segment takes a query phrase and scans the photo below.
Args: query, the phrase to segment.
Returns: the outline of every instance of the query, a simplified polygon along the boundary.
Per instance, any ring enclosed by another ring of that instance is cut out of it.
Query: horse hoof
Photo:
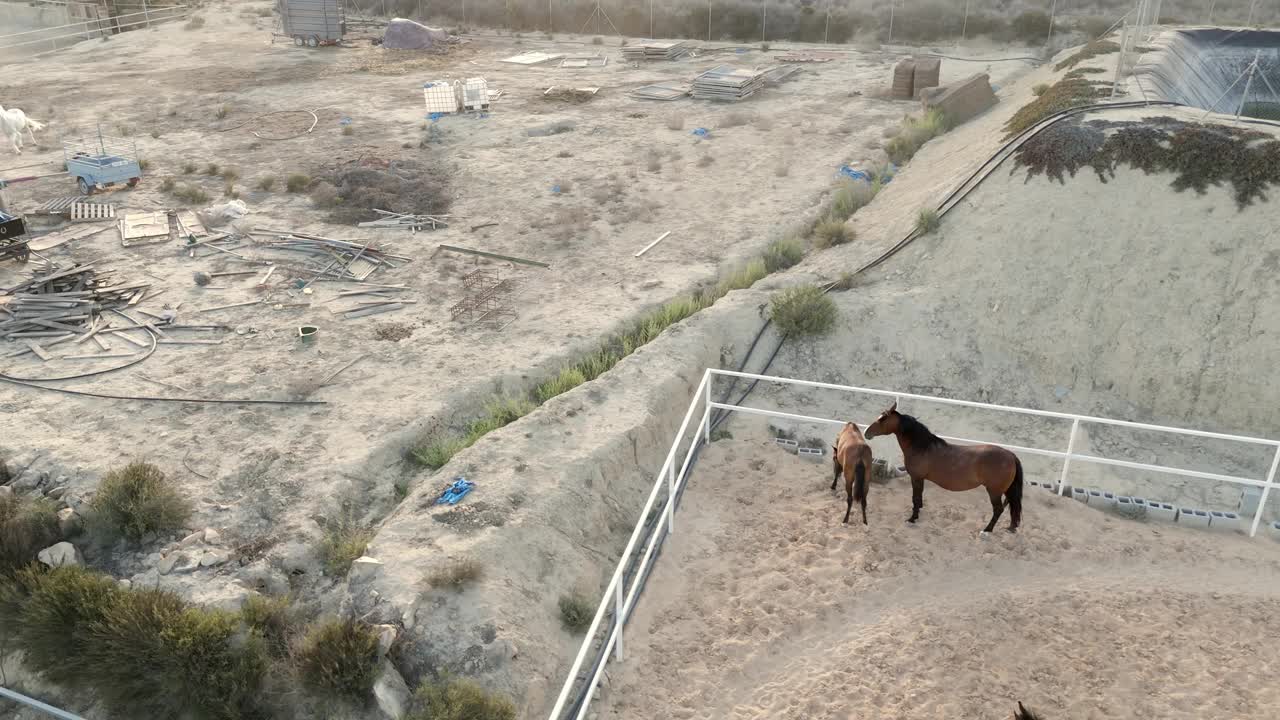
[[[979,540],[986,540],[990,538],[991,532],[983,530],[985,531],[980,531],[979,536]]]

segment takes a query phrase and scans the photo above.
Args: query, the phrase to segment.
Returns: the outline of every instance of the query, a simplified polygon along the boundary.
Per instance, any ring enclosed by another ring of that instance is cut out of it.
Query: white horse
[[[34,130],[43,130],[45,125],[31,118],[27,117],[21,109],[13,108],[7,110],[0,106],[0,134],[8,138],[15,152],[21,155],[22,149],[22,131],[26,130],[31,137],[32,142],[36,141],[34,134]]]

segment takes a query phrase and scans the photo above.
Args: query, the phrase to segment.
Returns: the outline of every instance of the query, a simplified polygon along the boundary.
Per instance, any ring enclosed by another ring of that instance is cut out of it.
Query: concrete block
[[[1095,488],[1087,488],[1088,498],[1087,503],[1092,506],[1098,509],[1105,509],[1103,499],[1103,491]]]
[[[911,59],[904,59],[894,67],[891,93],[894,98],[901,99],[909,99],[914,97],[915,60]]]
[[[1206,511],[1197,509],[1185,508],[1180,508],[1177,520],[1178,524],[1190,527],[1204,528],[1208,528],[1210,523],[1210,514]]]
[[[1122,496],[1116,496],[1116,503],[1115,508],[1117,513],[1124,517],[1131,519],[1140,519],[1144,517],[1146,512],[1145,501],[1141,504],[1137,503],[1133,497],[1120,495]]]
[[[1087,489],[1074,487],[1071,490],[1071,497],[1079,502],[1087,504],[1089,499],[1089,493]]]
[[[797,453],[800,457],[814,461],[821,462],[824,458],[824,452],[822,448],[801,447],[797,449]]]
[[[973,118],[996,104],[997,100],[987,74],[976,74],[957,82],[942,87],[924,90],[920,95],[922,107],[926,112],[930,109],[936,108],[942,111],[952,125],[957,125]]]
[[[1117,502],[1117,498],[1115,494],[1109,491],[1102,491],[1102,496],[1101,501],[1099,504],[1100,509],[1107,510],[1113,510],[1116,506]]]
[[[919,97],[927,89],[939,86],[941,58],[931,57],[914,58],[913,87],[913,97]]]
[[[1237,511],[1240,515],[1252,517],[1256,512],[1261,499],[1262,488],[1258,487],[1246,486],[1242,491],[1240,501],[1238,505]]]
[[[1239,531],[1241,528],[1240,516],[1235,512],[1210,511],[1210,521],[1209,525],[1211,529],[1220,531],[1229,532]]]
[[[1152,500],[1147,500],[1147,515],[1149,519],[1170,522],[1175,522],[1177,518],[1177,508],[1170,504]]]
[[[790,452],[796,453],[800,447],[798,441],[780,437],[775,439],[775,442]]]

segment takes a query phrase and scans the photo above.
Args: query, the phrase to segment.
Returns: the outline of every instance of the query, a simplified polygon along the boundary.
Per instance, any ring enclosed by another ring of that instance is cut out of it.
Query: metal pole
[[[655,38],[654,23],[654,0],[650,0],[650,38]]]
[[[828,6],[827,4],[824,32],[824,44],[829,44],[829,30],[830,22],[831,4],[831,0],[828,0]]]
[[[1066,480],[1076,440],[1079,423],[1079,419],[1074,419],[1072,425],[1068,445],[1060,477],[1057,495],[1063,495],[1066,484]]]
[[[149,27],[149,11],[146,0],[142,0],[142,4],[145,22],[147,27]]]
[[[966,0],[965,2],[962,26],[962,34],[961,39],[962,43],[966,39],[967,31],[967,22],[970,6],[970,0]]]
[[[1249,67],[1246,83],[1236,114],[1236,120],[1238,121],[1242,113],[1244,105],[1246,104],[1254,74],[1258,68],[1260,53],[1260,49],[1255,52],[1255,58]]]
[[[762,9],[762,43],[767,41],[767,8],[768,0],[763,0]]]
[[[1046,42],[1046,48],[1050,45],[1053,33],[1053,29],[1056,10],[1056,0],[1052,0],[1051,5],[1051,10],[1049,16],[1049,27]]]
[[[1256,533],[1267,502],[1269,491],[1274,483],[1278,465],[1280,465],[1280,445],[1277,450],[1267,476],[1267,483],[1264,487],[1259,500],[1259,504],[1251,527],[1250,536],[1253,537]]]
[[[624,608],[623,603],[623,582],[619,581],[615,586],[615,615],[617,631],[617,640],[615,646],[615,659],[619,661],[623,661],[623,637],[624,617],[623,612]]]
[[[1212,24],[1213,13],[1216,4],[1216,0],[1211,0],[1209,8],[1208,16],[1206,24]]]
[[[548,0],[548,33],[553,32],[552,0]]]
[[[710,420],[710,415],[712,399],[711,394],[711,383],[710,379],[707,384],[705,400],[705,405],[703,423],[703,438],[704,442],[709,444],[710,440],[711,425]]]
[[[1253,18],[1257,3],[1257,0],[1253,0],[1251,3],[1250,8],[1248,19],[1246,25],[1250,26],[1253,25]]]
[[[892,35],[894,19],[895,0],[890,0],[890,19],[888,31],[888,38],[886,44],[892,44]]]
[[[708,0],[708,22],[707,41],[710,42],[712,34],[712,0]]]
[[[668,469],[668,485],[669,493],[667,505],[667,530],[669,535],[674,533],[674,527],[673,523],[674,519],[675,491],[675,472],[674,461],[672,461]]]

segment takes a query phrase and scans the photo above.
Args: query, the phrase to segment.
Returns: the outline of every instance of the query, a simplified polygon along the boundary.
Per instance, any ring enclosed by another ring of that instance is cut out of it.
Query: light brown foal
[[[851,422],[846,424],[839,434],[833,449],[834,474],[831,489],[835,490],[837,481],[843,471],[847,498],[847,508],[843,523],[848,524],[852,506],[855,499],[859,502],[861,508],[863,523],[867,524],[866,510],[867,504],[867,481],[872,465],[873,458],[871,450],[857,426]]]
[[[993,445],[952,445],[935,435],[914,417],[896,412],[896,402],[867,429],[866,435],[868,439],[884,435],[895,435],[902,451],[913,490],[913,510],[908,522],[915,523],[923,504],[922,494],[926,478],[948,491],[964,491],[985,486],[992,504],[993,516],[983,532],[988,533],[993,529],[1007,503],[1011,516],[1009,532],[1015,532],[1020,525],[1023,481],[1023,469],[1015,453]]]

